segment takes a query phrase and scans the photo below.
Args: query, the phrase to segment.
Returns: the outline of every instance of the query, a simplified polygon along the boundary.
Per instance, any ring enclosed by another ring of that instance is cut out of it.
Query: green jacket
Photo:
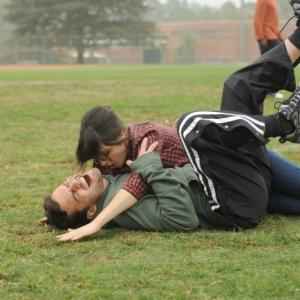
[[[206,199],[202,186],[199,182],[197,177],[190,164],[180,167],[164,169],[159,154],[152,152],[142,156],[134,161],[131,167],[132,172],[138,172],[147,183],[151,186],[152,190],[135,204],[134,206],[114,219],[112,223],[118,226],[130,229],[152,231],[191,231],[202,225],[199,219],[201,209],[201,201]],[[97,206],[97,213],[99,213],[112,199],[117,192],[121,189],[130,174],[122,174],[115,177],[109,176],[106,177],[110,183],[99,200]]]

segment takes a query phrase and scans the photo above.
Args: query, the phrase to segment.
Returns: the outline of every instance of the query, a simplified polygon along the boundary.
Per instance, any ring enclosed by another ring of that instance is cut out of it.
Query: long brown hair
[[[85,113],[82,118],[81,123],[80,131],[80,135],[76,152],[77,161],[82,165],[90,159],[97,159],[100,149],[100,144],[112,145],[117,142],[117,140],[121,134],[125,127],[123,123],[115,112],[108,106],[96,106]]]

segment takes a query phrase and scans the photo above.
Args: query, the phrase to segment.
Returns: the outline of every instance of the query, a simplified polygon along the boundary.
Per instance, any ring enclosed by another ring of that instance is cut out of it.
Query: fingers
[[[59,241],[64,241],[62,242],[69,241],[74,241],[79,239],[83,237],[84,236],[79,229],[76,229],[68,228],[68,232],[65,233],[60,235],[56,236],[56,239]]]
[[[176,126],[178,119],[174,120],[176,121],[171,122],[170,120],[166,120],[164,121],[164,125],[169,127],[176,128]]]
[[[62,242],[70,241],[74,241],[80,239],[81,237],[81,235],[76,233],[77,232],[70,231],[61,235],[56,236],[56,240]]]
[[[158,146],[159,142],[157,141],[153,142],[148,148],[148,139],[146,136],[142,141],[141,146],[139,151],[138,156],[139,157],[147,153],[154,151],[154,149]]]
[[[157,146],[158,146],[159,142],[157,141],[156,141],[152,143],[148,148],[146,152],[148,152],[146,153],[150,152],[154,151]]]
[[[157,141],[153,142],[148,148],[148,138],[146,137],[142,140],[141,144],[137,157],[139,157],[143,156],[143,155],[151,152],[154,151],[159,144],[159,142]],[[133,162],[132,160],[127,160],[126,163],[126,165],[130,167]]]
[[[46,217],[39,219],[38,222],[39,225],[47,225],[48,223],[48,218]]]
[[[177,122],[178,124],[179,119],[177,118],[172,125],[173,128],[176,128],[177,126]]]
[[[147,149],[148,142],[148,138],[146,136],[142,141],[140,149],[140,152],[145,152]]]
[[[127,160],[126,163],[126,165],[130,167],[133,162],[132,160]]]
[[[164,121],[164,125],[170,127],[171,127],[171,124],[169,120],[168,119]]]
[[[95,223],[91,222],[91,223],[76,229],[73,229],[69,228],[67,232],[61,235],[56,236],[56,239],[59,241],[73,241],[78,240],[82,238],[86,237],[95,233],[101,229],[101,227],[99,227],[97,223]]]

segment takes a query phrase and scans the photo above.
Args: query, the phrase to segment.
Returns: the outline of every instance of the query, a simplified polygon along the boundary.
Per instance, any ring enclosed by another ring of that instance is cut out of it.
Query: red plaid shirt
[[[133,160],[137,158],[138,153],[142,141],[146,136],[148,139],[148,145],[152,144],[153,142],[158,141],[159,143],[155,150],[155,151],[159,153],[164,167],[170,167],[181,166],[189,162],[186,154],[181,144],[175,128],[160,125],[150,122],[146,122],[142,123],[137,123],[132,125],[129,129],[130,144],[129,145],[129,152],[127,156],[127,159]],[[149,187],[139,174],[133,173],[128,179],[123,188],[139,200],[143,196],[149,191]],[[110,174],[115,175],[131,171],[125,164],[122,168],[111,170],[101,167],[102,174]]]

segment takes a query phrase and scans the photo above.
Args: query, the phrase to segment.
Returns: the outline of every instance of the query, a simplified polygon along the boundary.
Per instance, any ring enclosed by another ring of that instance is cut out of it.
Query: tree
[[[147,41],[154,35],[154,23],[142,19],[148,8],[148,3],[144,0],[55,0],[11,0],[8,9],[7,19],[15,26],[15,35],[36,44],[41,42],[34,37],[43,37],[49,46],[74,47],[77,53],[77,63],[84,63],[84,51],[88,48],[94,47],[100,45],[108,45],[113,42],[128,44],[134,44]]]
[[[0,51],[0,63],[7,63],[6,55],[11,52],[11,27],[5,20],[4,16],[6,12],[5,6],[6,6],[9,0],[2,0],[0,3],[0,46],[1,44]]]

